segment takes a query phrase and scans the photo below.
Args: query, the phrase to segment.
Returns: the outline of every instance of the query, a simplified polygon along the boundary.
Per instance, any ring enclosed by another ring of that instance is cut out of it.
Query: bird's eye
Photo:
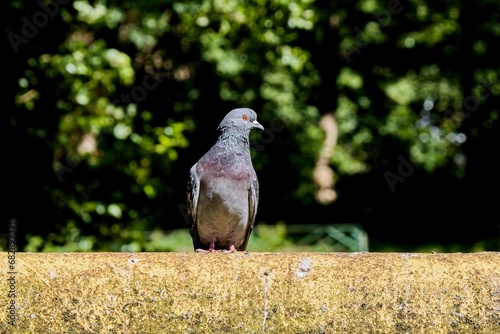
[[[242,118],[242,119],[246,121],[247,119],[248,121],[248,116],[247,115],[243,115]]]

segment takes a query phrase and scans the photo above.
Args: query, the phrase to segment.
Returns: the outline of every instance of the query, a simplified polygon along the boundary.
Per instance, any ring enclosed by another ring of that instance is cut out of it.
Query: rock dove
[[[219,136],[212,148],[195,163],[190,170],[190,177],[187,183],[187,196],[190,231],[195,251],[199,252],[234,251],[245,251],[255,220],[259,196],[259,185],[256,173],[253,166],[250,153],[249,134],[252,129],[264,130],[263,126],[257,121],[257,115],[254,110],[246,108],[238,108],[231,111],[225,116],[218,127]]]

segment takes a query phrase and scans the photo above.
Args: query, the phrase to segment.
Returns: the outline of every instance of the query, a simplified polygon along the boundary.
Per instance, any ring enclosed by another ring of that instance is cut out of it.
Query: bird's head
[[[232,128],[237,128],[250,131],[250,130],[255,129],[264,130],[264,128],[257,120],[257,115],[255,111],[251,109],[247,108],[238,108],[230,111],[224,118],[221,122],[218,127],[219,130],[223,129]]]

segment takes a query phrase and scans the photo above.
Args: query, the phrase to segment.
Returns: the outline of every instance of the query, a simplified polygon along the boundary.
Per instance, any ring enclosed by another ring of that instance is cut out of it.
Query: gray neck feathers
[[[220,127],[219,129],[220,133],[218,139],[218,141],[228,149],[240,150],[244,149],[249,148],[249,130],[232,127]]]

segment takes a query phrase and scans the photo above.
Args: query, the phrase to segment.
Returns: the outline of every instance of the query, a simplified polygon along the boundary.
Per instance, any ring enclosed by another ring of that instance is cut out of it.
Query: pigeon
[[[187,184],[187,213],[189,218],[190,232],[195,252],[227,252],[246,251],[249,238],[254,225],[258,205],[259,193],[259,186],[258,179],[251,159],[249,137],[251,129],[265,130],[263,126],[257,121],[257,115],[254,110],[247,108],[238,108],[230,111],[223,119],[218,127],[219,135],[215,144],[192,166]]]

